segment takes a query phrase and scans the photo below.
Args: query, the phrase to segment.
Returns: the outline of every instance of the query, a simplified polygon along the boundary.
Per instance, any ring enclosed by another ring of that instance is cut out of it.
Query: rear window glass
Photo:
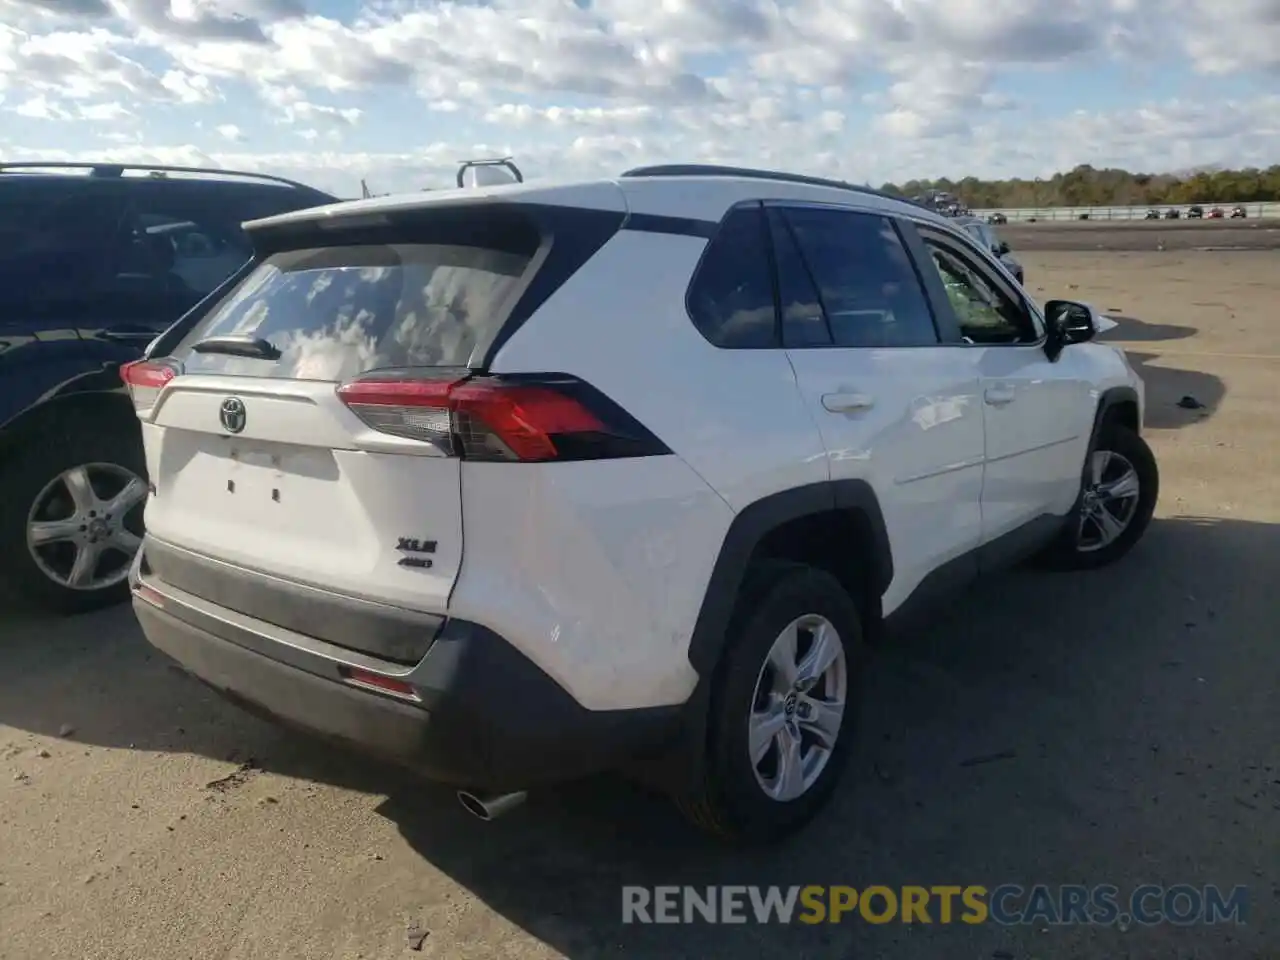
[[[305,249],[273,254],[257,267],[175,350],[187,372],[315,380],[343,380],[380,368],[473,365],[493,342],[520,291],[530,255],[471,246],[412,244],[378,244]],[[192,352],[191,346],[207,337],[247,336],[266,340],[281,353],[279,359],[271,360]]]

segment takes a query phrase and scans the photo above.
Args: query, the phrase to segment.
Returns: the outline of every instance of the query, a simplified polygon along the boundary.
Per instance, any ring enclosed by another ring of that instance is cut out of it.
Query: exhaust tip
[[[490,822],[523,803],[528,795],[523,791],[487,796],[482,796],[460,789],[456,795],[460,804],[466,811],[484,822]]]
[[[478,797],[466,791],[457,791],[457,798],[464,809],[479,819],[487,822],[491,820],[492,816]]]

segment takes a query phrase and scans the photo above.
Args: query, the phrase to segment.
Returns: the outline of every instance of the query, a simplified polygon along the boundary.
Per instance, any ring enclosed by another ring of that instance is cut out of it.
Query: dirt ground
[[[343,960],[408,957],[603,958],[819,957],[899,960],[1260,959],[1280,956],[1280,647],[1275,638],[1280,616],[1280,253],[1035,252],[1016,242],[1036,295],[1085,299],[1123,319],[1118,332],[1148,384],[1147,430],[1163,468],[1161,506],[1145,542],[1119,567],[1072,577],[1022,571],[992,580],[875,664],[859,753],[831,811],[785,848],[732,854],[690,832],[663,801],[609,779],[546,792],[492,825],[470,819],[447,793],[268,726],[223,703],[149,653],[126,608],[66,621],[0,619],[0,957],[16,960],[176,960],[180,958]],[[1247,885],[1250,901],[1247,926],[1110,929],[844,923],[828,927],[621,926],[621,884],[981,884],[1022,883]],[[419,954],[406,944],[409,924],[428,932]],[[1206,406],[1185,411],[1174,404],[1186,393]]]
[[[1013,223],[996,229],[1016,251],[1123,251],[1127,252],[1275,250],[1280,248],[1280,220],[1223,220],[1133,221],[1074,221],[1027,223]]]

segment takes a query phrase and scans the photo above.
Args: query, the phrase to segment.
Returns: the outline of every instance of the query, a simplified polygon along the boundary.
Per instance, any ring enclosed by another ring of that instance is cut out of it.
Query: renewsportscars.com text
[[[1245,924],[1248,905],[1248,888],[1239,885],[1225,892],[1214,885],[1137,885],[1125,894],[1116,885],[1003,885],[992,887],[977,885],[890,886],[874,885],[858,888],[850,886],[623,886],[622,891],[622,923],[822,924],[839,922],[952,924],[1135,925]]]

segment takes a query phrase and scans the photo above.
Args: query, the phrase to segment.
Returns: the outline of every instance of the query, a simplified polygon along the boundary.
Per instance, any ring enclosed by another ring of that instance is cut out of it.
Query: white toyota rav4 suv
[[[516,805],[529,789],[610,768],[665,785],[704,828],[745,841],[794,832],[827,801],[849,757],[866,646],[931,594],[1032,555],[1064,568],[1096,567],[1126,554],[1147,528],[1157,496],[1157,465],[1141,436],[1143,386],[1119,349],[1092,341],[1102,319],[1078,302],[1034,303],[991,256],[946,219],[911,203],[838,182],[735,168],[668,165],[570,185],[508,184],[342,203],[249,223],[255,261],[124,371],[143,429],[150,486],[146,538],[131,575],[135,609],[150,642],[231,699],[276,719],[401,763],[457,788],[464,805],[486,819]]]

